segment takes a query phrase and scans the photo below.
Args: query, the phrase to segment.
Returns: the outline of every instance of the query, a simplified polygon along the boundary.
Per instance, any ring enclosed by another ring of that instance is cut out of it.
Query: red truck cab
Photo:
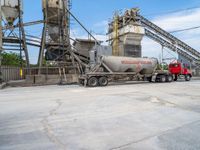
[[[191,72],[188,68],[184,67],[182,63],[178,62],[173,62],[169,64],[169,71],[174,77],[174,81],[177,81],[178,78],[182,78],[184,77],[186,81],[190,81],[192,77],[192,73]]]

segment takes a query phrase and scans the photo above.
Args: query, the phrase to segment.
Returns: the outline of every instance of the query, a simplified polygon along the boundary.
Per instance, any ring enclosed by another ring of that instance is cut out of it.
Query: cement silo
[[[68,4],[67,5],[67,0],[43,0],[43,11],[47,18],[46,17],[48,24],[47,22],[48,29],[48,33],[52,40],[54,41],[58,41],[60,36],[60,30],[59,32],[60,26],[63,26],[64,24],[63,16],[65,16],[65,12],[66,12],[65,8],[66,8]]]
[[[23,1],[21,0],[1,0],[1,9],[0,16],[2,16],[3,21],[1,25],[1,26],[3,30],[3,35],[2,39],[3,43],[3,50],[6,51],[17,51],[20,53],[21,61],[24,56],[25,56],[27,67],[29,67],[29,59],[28,52],[27,48],[26,41],[25,33],[23,25]]]
[[[61,61],[64,62],[65,60],[69,58],[66,53],[71,49],[69,37],[69,14],[67,9],[68,7],[68,1],[70,0],[42,0],[43,11],[44,19],[44,25],[43,30],[42,41],[40,50],[38,63],[41,68],[44,57],[47,61],[59,62],[58,63]]]
[[[1,0],[2,14],[4,20],[10,25],[12,25],[14,22],[19,16],[19,8],[20,6],[20,10],[23,11],[22,9],[22,5],[20,5],[19,7],[19,1],[22,4],[22,0],[18,1],[20,0]]]

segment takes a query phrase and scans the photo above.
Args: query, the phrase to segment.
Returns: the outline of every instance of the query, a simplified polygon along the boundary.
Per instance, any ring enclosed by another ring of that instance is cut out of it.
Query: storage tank
[[[19,14],[19,9],[18,11],[19,5],[18,0],[1,0],[2,11],[2,15],[5,20],[9,25],[13,25],[14,21],[18,18]],[[21,4],[20,10],[23,11],[22,8],[22,0],[20,0],[20,4]]]
[[[43,11],[46,11],[46,8],[48,8],[47,14],[48,18],[48,23],[57,24],[58,26],[59,22],[58,18],[61,18],[61,16],[60,17],[58,12],[60,11],[60,13],[62,13],[63,7],[64,9],[63,4],[63,0],[43,0]],[[61,15],[63,14],[60,14]]]
[[[101,60],[105,64],[114,72],[134,72],[144,74],[151,74],[155,71],[157,67],[158,61],[156,58],[139,58],[127,57],[109,56],[103,56]]]
[[[44,0],[42,1],[43,5],[42,3],[43,7],[43,9],[44,15],[47,8],[47,17],[48,27],[48,31],[49,35],[53,41],[58,41],[60,33],[59,35],[59,28],[60,24],[62,21],[62,19],[64,15],[63,13],[65,12],[64,10],[68,5],[67,1],[69,0]]]

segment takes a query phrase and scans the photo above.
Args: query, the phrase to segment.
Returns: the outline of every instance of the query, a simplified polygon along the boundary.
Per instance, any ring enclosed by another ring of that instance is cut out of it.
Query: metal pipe
[[[35,21],[24,23],[21,24],[21,26],[25,27],[26,26],[30,26],[39,24],[44,23],[44,20],[38,20],[40,21]],[[19,27],[19,24],[11,26],[6,26],[1,29],[3,30],[10,29],[14,29]]]
[[[2,50],[7,51],[19,51],[19,49],[9,48],[5,48]],[[20,67],[21,67],[21,66],[20,65]]]

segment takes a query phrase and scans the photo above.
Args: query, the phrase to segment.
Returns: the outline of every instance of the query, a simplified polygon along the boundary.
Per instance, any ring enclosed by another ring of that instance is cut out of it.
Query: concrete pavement
[[[146,83],[133,83],[113,85],[103,88],[85,88],[74,85],[68,86],[53,86],[18,88],[9,88],[0,91],[0,149],[3,150],[86,150],[134,150],[176,150],[183,149],[200,150],[200,81],[192,81],[190,82],[178,82],[162,84]]]

